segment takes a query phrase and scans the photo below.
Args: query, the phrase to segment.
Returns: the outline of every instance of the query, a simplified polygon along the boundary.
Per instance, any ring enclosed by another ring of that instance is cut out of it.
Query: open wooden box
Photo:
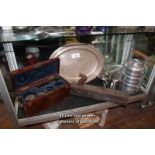
[[[31,116],[35,116],[37,114],[41,111],[50,107],[69,96],[70,92],[70,84],[64,79],[60,76],[59,75],[59,59],[57,58],[58,59],[47,60],[37,64],[28,66],[21,69],[15,70],[10,73],[14,88],[16,98],[17,98],[19,103],[23,106],[23,109],[27,117]]]

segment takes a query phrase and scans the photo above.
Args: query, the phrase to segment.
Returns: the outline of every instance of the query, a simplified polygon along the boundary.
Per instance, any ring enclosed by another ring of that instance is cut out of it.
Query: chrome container
[[[122,80],[122,90],[128,93],[129,94],[136,94],[140,88],[140,86],[144,77],[145,67],[144,62],[140,61],[142,60],[134,59],[129,59],[125,64],[123,71]]]
[[[132,85],[123,81],[122,84],[122,90],[126,92],[130,95],[136,94],[138,91],[140,86],[138,85]]]
[[[123,73],[122,78],[123,80],[121,81],[124,81],[133,85],[137,85],[135,84],[139,83],[140,80],[138,80],[140,79],[132,76],[126,75]]]

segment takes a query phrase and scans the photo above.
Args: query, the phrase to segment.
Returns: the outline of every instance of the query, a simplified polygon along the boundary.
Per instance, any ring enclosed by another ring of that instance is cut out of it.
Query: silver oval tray
[[[81,73],[87,76],[87,80],[86,83],[96,78],[103,68],[104,60],[103,55],[94,47],[90,45],[84,44],[73,44],[71,45],[66,45],[55,50],[50,57],[50,59],[58,57],[60,60],[60,70],[59,74],[70,83],[77,83],[79,80],[80,79],[79,74]]]

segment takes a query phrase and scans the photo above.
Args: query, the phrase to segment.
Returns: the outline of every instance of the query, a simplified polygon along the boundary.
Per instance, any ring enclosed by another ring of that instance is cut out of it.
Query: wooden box
[[[33,116],[42,111],[61,101],[70,95],[70,84],[64,79],[59,75],[59,67],[60,61],[57,57],[57,59],[48,60],[37,64],[25,67],[24,68],[13,71],[10,73],[13,84],[15,91],[16,96],[18,97],[23,106],[25,112],[27,116]]]

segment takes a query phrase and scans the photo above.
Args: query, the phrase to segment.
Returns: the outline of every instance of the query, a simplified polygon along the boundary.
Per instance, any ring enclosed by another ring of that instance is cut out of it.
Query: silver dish
[[[34,27],[32,26],[14,26],[12,27],[14,32],[16,33],[20,33],[23,32],[27,33],[34,30]]]
[[[64,36],[66,34],[65,29],[65,27],[61,26],[39,26],[41,27],[37,27],[36,30],[37,31],[41,34],[47,35],[48,36],[55,37]]]
[[[50,37],[48,35],[38,30],[37,27],[29,26],[13,26],[14,36],[15,40],[19,41],[26,40],[38,40]]]
[[[80,79],[80,78],[79,74],[81,73],[87,76],[87,80],[86,83],[96,78],[103,68],[104,60],[103,55],[94,47],[90,45],[84,44],[73,44],[71,45],[67,45],[59,48],[50,56],[50,60],[51,59],[58,57],[60,60],[60,70],[59,72],[61,76],[71,83],[77,83]]]
[[[29,29],[29,26],[13,26],[13,29],[16,30],[25,30]]]

